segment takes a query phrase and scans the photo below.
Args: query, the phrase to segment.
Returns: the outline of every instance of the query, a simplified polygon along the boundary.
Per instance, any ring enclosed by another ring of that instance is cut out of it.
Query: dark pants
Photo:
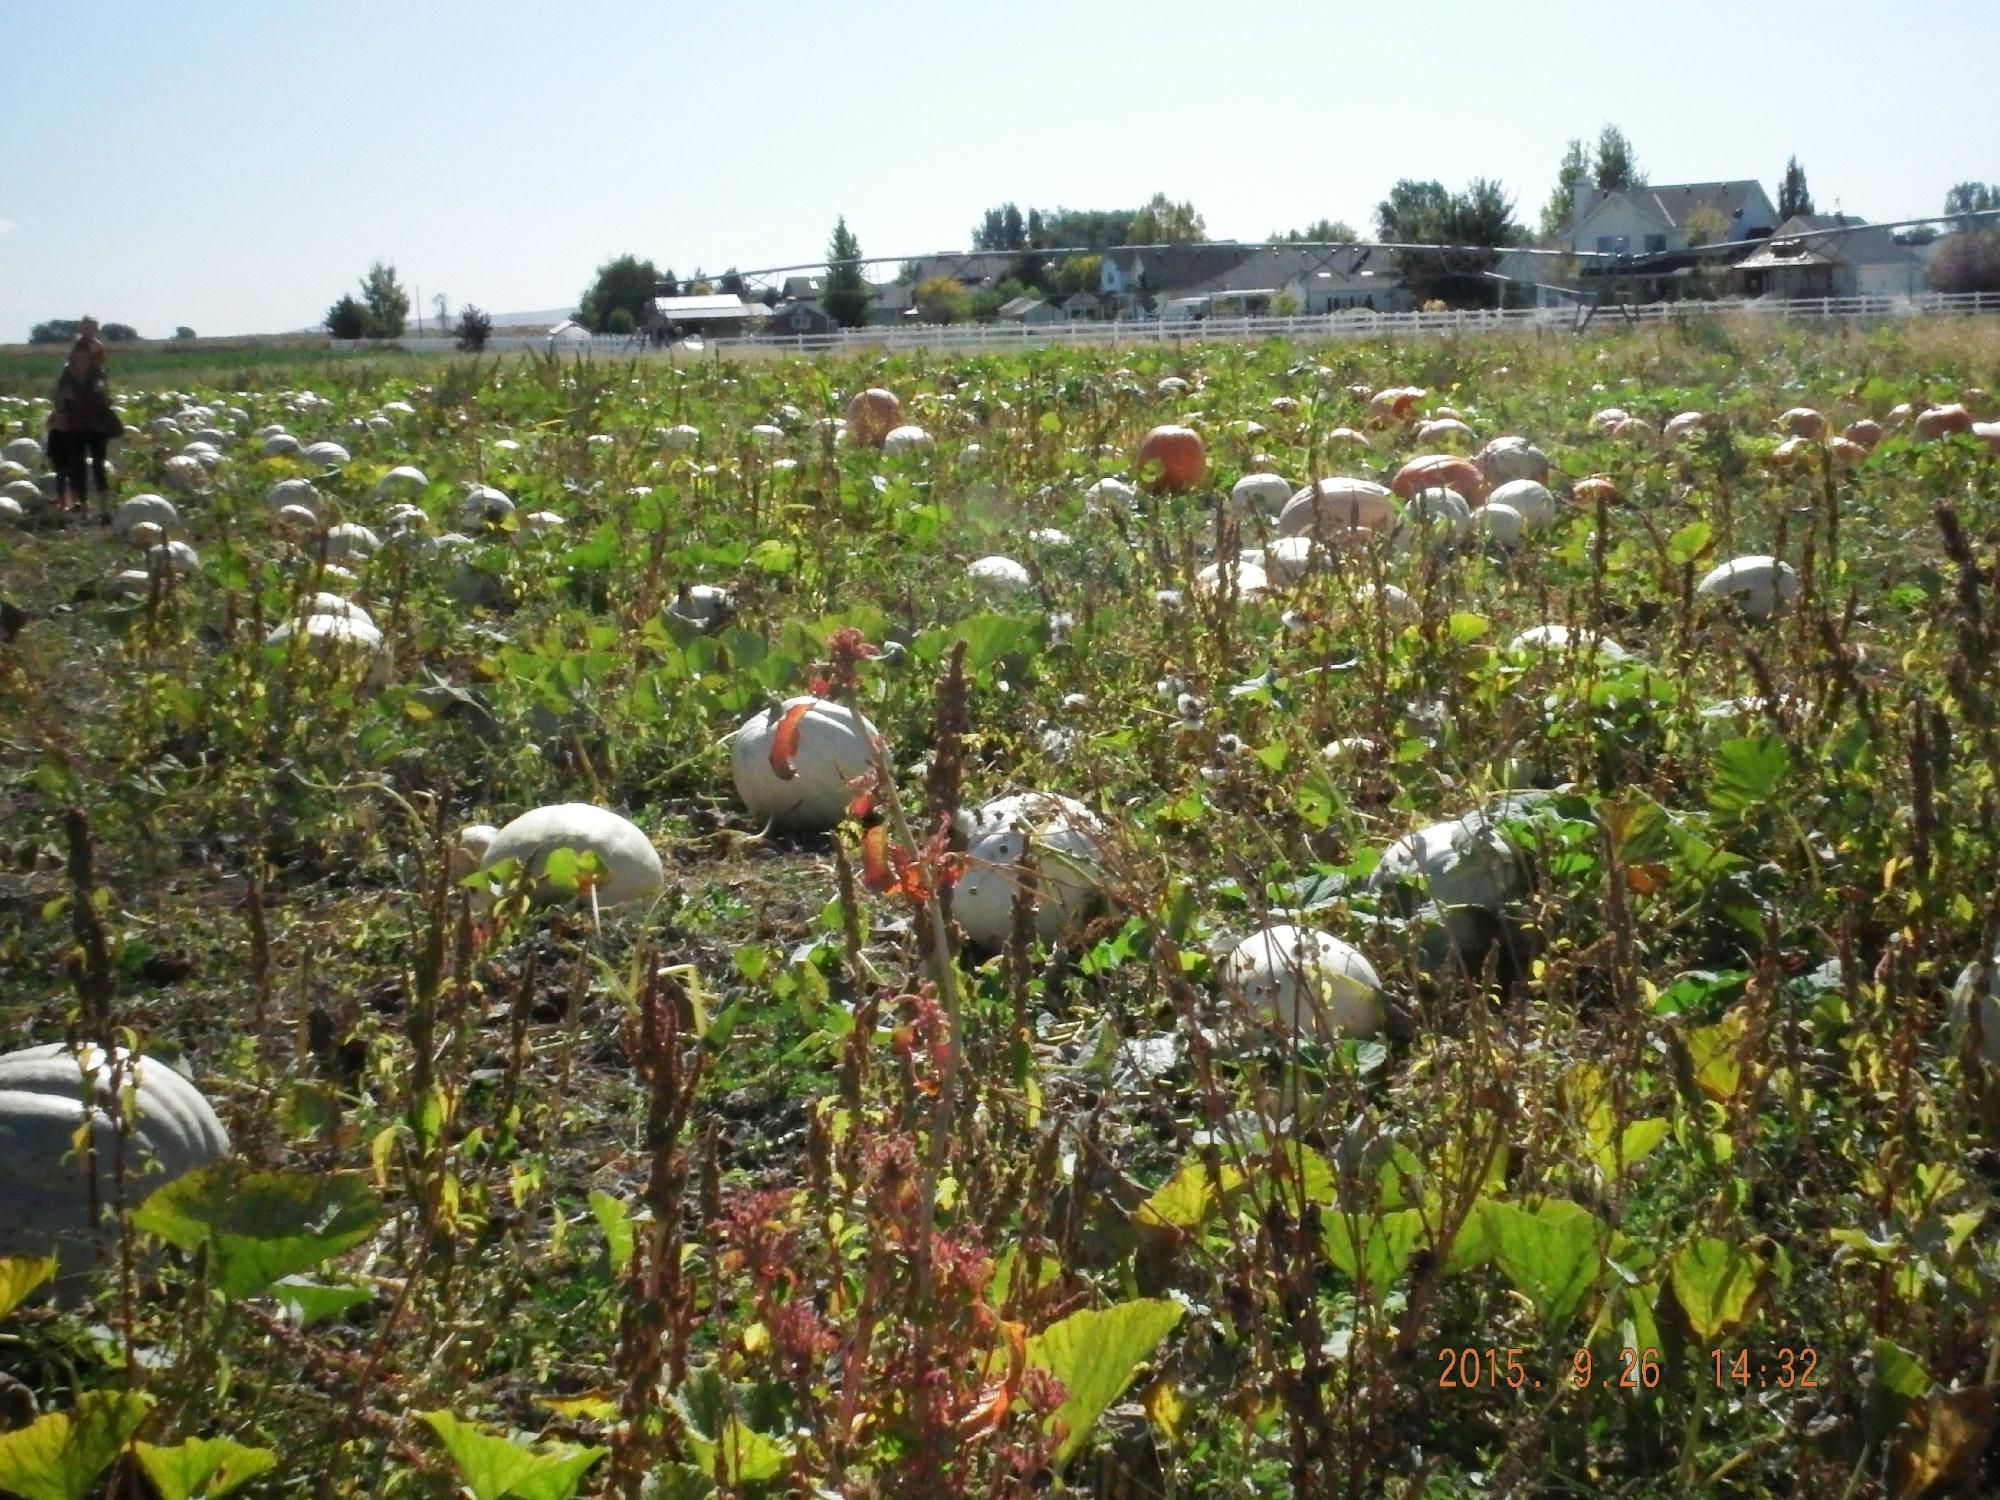
[[[73,496],[81,503],[88,493],[87,480],[94,480],[94,487],[101,501],[109,492],[106,455],[109,438],[103,434],[50,431],[46,449],[57,480],[57,501]]]

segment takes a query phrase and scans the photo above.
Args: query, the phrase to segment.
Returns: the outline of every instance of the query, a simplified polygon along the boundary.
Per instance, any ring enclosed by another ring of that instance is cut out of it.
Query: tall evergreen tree
[[[1777,212],[1780,224],[1798,215],[1811,215],[1815,210],[1804,170],[1795,155],[1788,159],[1777,202]]]
[[[843,327],[859,327],[865,325],[870,292],[860,268],[861,250],[857,237],[848,229],[843,215],[838,220],[830,239],[827,254],[828,274],[822,304],[827,314]]]
[[[1579,189],[1591,182],[1591,157],[1583,138],[1570,138],[1559,166],[1556,184],[1541,212],[1540,230],[1544,238],[1556,235],[1567,225],[1575,211]]]
[[[1954,185],[1948,192],[1944,202],[1943,213],[1951,215],[2000,209],[2000,188],[1980,181],[1968,181]]]
[[[1646,186],[1646,180],[1631,143],[1618,126],[1608,123],[1601,128],[1596,147],[1593,175],[1594,186],[1607,191],[1622,190]]]
[[[1498,182],[1476,177],[1458,194],[1449,193],[1436,181],[1399,180],[1375,212],[1382,239],[1393,243],[1466,247],[1503,247],[1519,243],[1523,236],[1513,217],[1514,205]],[[1481,248],[1444,251],[1403,250],[1395,256],[1398,274],[1420,300],[1441,299],[1458,306],[1495,306],[1501,285],[1485,275],[1498,260],[1495,251]]]
[[[362,300],[366,309],[366,337],[390,339],[400,337],[404,332],[411,307],[410,295],[400,284],[393,265],[378,261],[371,266],[362,283]]]

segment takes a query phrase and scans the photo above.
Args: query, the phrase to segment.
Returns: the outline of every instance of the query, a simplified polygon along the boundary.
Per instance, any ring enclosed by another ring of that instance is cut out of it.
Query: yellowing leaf
[[[586,1473],[608,1451],[603,1448],[523,1443],[486,1432],[472,1423],[462,1423],[446,1411],[415,1414],[438,1437],[475,1500],[569,1500]]]
[[[1670,1282],[1698,1342],[1735,1333],[1748,1319],[1767,1264],[1746,1245],[1707,1236],[1679,1250],[1670,1260]]]
[[[97,1477],[115,1459],[144,1420],[153,1403],[144,1393],[95,1391],[79,1395],[74,1412],[44,1414],[23,1428],[0,1436],[0,1491],[23,1500],[83,1500],[94,1488]]]
[[[1966,1389],[1934,1392],[1911,1409],[1904,1438],[1896,1447],[1890,1468],[1898,1500],[1913,1500],[1945,1485],[1969,1481],[1996,1425],[1995,1394],[1985,1386]]]
[[[1068,1396],[1049,1420],[1061,1435],[1055,1457],[1059,1465],[1081,1449],[1101,1413],[1122,1394],[1140,1363],[1147,1359],[1180,1319],[1182,1308],[1169,1299],[1138,1299],[1100,1310],[1083,1310],[1061,1320],[1027,1341],[1027,1363],[1051,1372],[1063,1385]]]
[[[219,1500],[277,1465],[278,1455],[270,1449],[244,1445],[225,1438],[193,1439],[167,1448],[144,1442],[135,1443],[135,1454],[161,1500]]]
[[[1548,1199],[1532,1212],[1498,1200],[1482,1200],[1477,1210],[1491,1247],[1491,1259],[1553,1328],[1567,1322],[1602,1273],[1605,1226],[1585,1208],[1564,1200]]]
[[[381,1200],[358,1176],[334,1173],[243,1172],[235,1162],[222,1162],[185,1175],[156,1192],[132,1216],[137,1227],[186,1251],[208,1247],[219,1287],[229,1296],[244,1297],[260,1292],[281,1277],[312,1268],[362,1241],[381,1219]]]
[[[1353,1218],[1336,1212],[1324,1216],[1322,1240],[1330,1262],[1360,1288],[1364,1286],[1376,1301],[1382,1297],[1407,1266],[1424,1233],[1423,1215],[1417,1208],[1388,1211],[1376,1217]]]
[[[1734,1011],[1713,1025],[1691,1028],[1686,1035],[1686,1043],[1697,1085],[1711,1098],[1726,1100],[1734,1096],[1742,1083],[1744,1043],[1748,1017],[1742,1011]]]
[[[1198,1229],[1218,1210],[1222,1203],[1244,1181],[1242,1171],[1224,1164],[1212,1174],[1207,1164],[1198,1159],[1183,1164],[1176,1173],[1133,1211],[1133,1220],[1137,1225],[1190,1230]]]
[[[54,1257],[44,1256],[0,1256],[0,1319],[12,1312],[30,1292],[54,1275],[57,1263]]]

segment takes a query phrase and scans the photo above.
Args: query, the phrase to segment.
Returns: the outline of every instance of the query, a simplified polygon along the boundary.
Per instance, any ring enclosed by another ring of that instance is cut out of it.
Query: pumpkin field
[[[1700,320],[1635,331],[809,359],[346,356],[224,371],[121,369],[110,523],[54,510],[43,471],[44,381],[0,363],[0,1497],[658,1497],[1980,1496],[2000,1489],[2000,354],[1991,319],[1798,330]]]

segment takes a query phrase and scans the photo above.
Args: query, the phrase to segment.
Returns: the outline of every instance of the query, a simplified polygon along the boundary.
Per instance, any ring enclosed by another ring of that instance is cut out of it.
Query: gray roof
[[[1375,249],[1341,248],[1319,249],[1280,247],[1256,251],[1240,262],[1203,282],[1175,291],[1188,295],[1273,294],[1296,281],[1315,292],[1324,293],[1382,289],[1396,281],[1392,254]]]
[[[1136,265],[1142,267],[1149,291],[1176,295],[1226,274],[1257,254],[1253,248],[1231,243],[1174,244],[1156,249],[1117,248],[1103,252],[1104,258],[1111,260],[1129,277]]]
[[[1002,305],[997,311],[998,316],[1011,319],[1023,316],[1037,307],[1045,305],[1045,299],[1031,295],[1023,295],[1010,300]]]
[[[1613,197],[1621,196],[1641,211],[1669,228],[1684,229],[1690,215],[1703,208],[1712,209],[1729,226],[1725,238],[1734,239],[1745,237],[1742,221],[1753,207],[1770,205],[1759,182],[1749,179],[1713,182],[1659,185],[1619,190],[1606,190],[1593,187],[1580,187],[1571,226],[1579,226],[1594,210]]]
[[[1814,215],[1794,215],[1783,223],[1773,235],[1774,241],[1807,232],[1822,231],[1803,243],[1803,247],[1828,260],[1852,265],[1873,264],[1909,265],[1922,263],[1924,258],[1911,247],[1897,242],[1891,231],[1868,224],[1852,215]]]

